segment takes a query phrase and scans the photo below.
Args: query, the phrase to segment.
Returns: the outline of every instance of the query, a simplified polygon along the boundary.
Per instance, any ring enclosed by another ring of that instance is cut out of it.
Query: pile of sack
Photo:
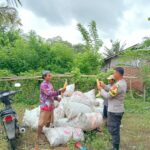
[[[88,92],[84,93],[83,93],[79,91],[75,91],[75,86],[76,85],[72,84],[67,86],[66,90],[62,97],[62,99],[60,103],[55,102],[56,107],[54,111],[54,127],[56,128],[44,128],[43,131],[47,138],[50,143],[51,146],[57,146],[61,144],[65,144],[70,140],[80,141],[84,140],[84,135],[83,131],[87,131],[95,129],[99,127],[102,123],[103,119],[102,115],[103,109],[103,99],[97,98],[96,98],[94,89]],[[24,114],[23,121],[24,125],[29,126],[35,129],[36,129],[38,125],[38,121],[40,112],[40,108],[38,107],[32,110],[26,110]]]

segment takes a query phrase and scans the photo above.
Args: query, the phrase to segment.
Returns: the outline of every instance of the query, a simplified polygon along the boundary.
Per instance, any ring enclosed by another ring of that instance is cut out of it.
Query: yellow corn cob
[[[97,84],[97,89],[99,87],[99,83],[100,84],[98,79],[96,80]]]
[[[63,88],[66,89],[66,88],[68,84],[67,80],[66,78]],[[64,93],[61,93],[62,98],[64,95]]]
[[[68,84],[67,79],[64,84],[63,88],[66,88]]]
[[[97,89],[99,87],[100,83],[98,79],[96,80],[97,84]],[[97,93],[96,97],[100,97],[100,92],[98,90],[98,95]]]

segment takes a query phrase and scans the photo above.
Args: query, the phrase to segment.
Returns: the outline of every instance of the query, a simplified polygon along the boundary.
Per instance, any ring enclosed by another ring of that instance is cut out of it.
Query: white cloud
[[[120,24],[117,31],[116,32],[115,38],[118,39],[122,40],[120,41],[124,41],[128,44],[125,46],[130,46],[140,42],[142,41],[143,37],[147,37],[150,36],[150,21],[149,23],[147,19],[149,16],[149,6],[145,4],[144,5],[127,1],[130,6],[127,10],[123,12],[123,17],[119,20],[120,22]]]
[[[126,47],[130,46],[142,41],[142,38],[150,35],[150,22],[146,21],[149,16],[149,5],[147,5],[138,0],[138,2],[127,0],[123,0],[127,3],[124,4],[128,7],[121,13],[123,14],[121,18],[119,16],[119,24],[114,35],[109,35],[110,33],[106,31],[100,29],[100,39],[101,37],[104,43],[104,46],[110,47],[111,46],[109,38],[114,37],[113,41],[114,40],[117,40],[115,39],[121,40],[122,43],[126,42]],[[50,24],[50,19],[49,21],[45,18],[38,16],[33,13],[33,11],[30,11],[22,7],[22,8],[19,9],[19,14],[21,18],[23,26],[22,29],[26,32],[31,31],[29,30],[34,30],[40,35],[43,37],[47,38],[51,38],[57,36],[61,36],[63,39],[68,41],[74,44],[81,43],[83,42],[82,39],[81,35],[77,29],[77,20],[73,19],[66,24],[58,25]],[[102,21],[105,21],[105,17],[104,20]],[[89,22],[85,23],[88,24]]]
[[[45,38],[51,38],[56,36],[60,36],[64,39],[62,40],[66,40],[74,44],[76,44],[83,41],[80,34],[77,29],[77,21],[73,19],[72,20],[70,24],[63,26],[50,25],[46,20],[45,18],[39,17],[38,17],[31,12],[31,11],[21,8],[19,10],[19,15],[22,21],[23,27],[22,25],[22,30],[23,28],[24,32],[30,32],[28,31],[32,30],[36,31],[36,33]]]

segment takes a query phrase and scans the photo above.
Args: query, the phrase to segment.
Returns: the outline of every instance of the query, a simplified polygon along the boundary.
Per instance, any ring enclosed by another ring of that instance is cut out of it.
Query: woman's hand
[[[66,91],[66,88],[63,88],[59,89],[60,92],[63,93]]]
[[[61,98],[59,97],[57,97],[57,101],[60,102],[61,100]]]
[[[99,81],[100,86],[103,88],[106,86],[103,81]]]
[[[61,97],[57,96],[58,97],[54,97],[54,101],[55,100],[59,102],[61,101]]]

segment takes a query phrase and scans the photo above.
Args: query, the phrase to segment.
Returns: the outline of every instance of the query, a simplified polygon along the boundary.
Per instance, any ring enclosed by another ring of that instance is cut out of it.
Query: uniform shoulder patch
[[[113,85],[110,90],[109,92],[110,96],[114,97],[115,96],[118,94],[118,85]]]

